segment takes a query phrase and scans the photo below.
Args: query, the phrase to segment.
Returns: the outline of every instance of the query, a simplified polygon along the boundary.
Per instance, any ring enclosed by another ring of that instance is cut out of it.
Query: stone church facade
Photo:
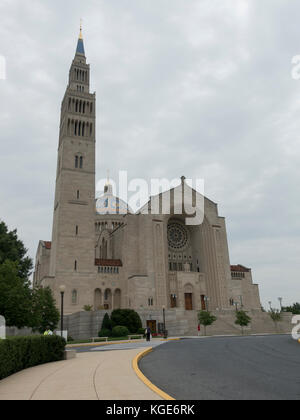
[[[37,249],[34,286],[51,286],[58,306],[60,302],[60,286],[65,285],[65,314],[80,313],[85,305],[90,305],[95,312],[103,312],[121,308],[132,308],[140,313],[144,323],[156,330],[161,322],[162,308],[167,311],[168,319],[177,325],[193,319],[196,326],[196,311],[203,309],[231,313],[237,308],[260,311],[261,307],[258,286],[253,284],[251,270],[241,265],[234,266],[230,265],[225,219],[219,216],[217,204],[202,196],[204,210],[203,223],[199,225],[186,225],[184,210],[180,215],[176,210],[176,199],[184,189],[190,191],[194,204],[199,193],[189,187],[184,177],[176,188],[157,197],[161,201],[169,193],[171,205],[169,214],[152,214],[152,200],[137,213],[131,212],[126,203],[114,196],[110,182],[106,184],[104,194],[96,201],[95,194],[96,97],[95,93],[90,93],[90,68],[86,60],[83,40],[80,32],[76,53],[69,72],[69,82],[62,102],[55,193],[52,241],[40,241]]]

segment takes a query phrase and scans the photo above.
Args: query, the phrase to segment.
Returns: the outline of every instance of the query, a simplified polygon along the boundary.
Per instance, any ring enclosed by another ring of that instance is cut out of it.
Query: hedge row
[[[27,337],[19,337],[9,338],[5,340],[0,340],[0,380],[5,378],[19,371],[35,366],[46,363],[63,360],[64,356],[64,351],[66,343],[64,339],[58,336],[31,336]]]

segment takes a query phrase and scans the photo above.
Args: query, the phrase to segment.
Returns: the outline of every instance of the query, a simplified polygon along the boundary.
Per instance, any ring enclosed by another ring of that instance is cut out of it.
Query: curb
[[[153,351],[153,350],[152,346],[151,348],[144,350],[140,353],[133,359],[132,364],[133,369],[140,380],[149,388],[155,393],[163,399],[166,400],[174,400],[175,402],[175,399],[157,387],[146,378],[139,368],[138,364],[140,360],[148,354]]]

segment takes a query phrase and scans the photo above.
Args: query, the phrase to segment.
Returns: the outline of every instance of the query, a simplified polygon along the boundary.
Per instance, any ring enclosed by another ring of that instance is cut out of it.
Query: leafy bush
[[[19,371],[35,366],[51,362],[63,360],[64,356],[64,351],[66,343],[64,339],[58,336],[31,336],[27,337],[15,337],[0,341],[0,380],[5,378]]]
[[[119,326],[124,326],[128,328],[128,330],[132,333],[136,333],[141,327],[142,329],[142,323],[138,313],[133,310],[127,309],[119,309],[113,311],[111,317],[112,327]]]
[[[145,328],[139,328],[137,332],[137,334],[142,335],[142,334],[145,335]]]
[[[127,337],[129,335],[129,331],[127,327],[121,326],[115,326],[112,331],[112,336],[115,337]]]
[[[86,312],[91,312],[93,308],[93,306],[91,305],[84,305],[83,310]]]
[[[108,329],[104,328],[102,328],[98,335],[100,338],[103,337],[111,337],[112,333],[112,331]]]

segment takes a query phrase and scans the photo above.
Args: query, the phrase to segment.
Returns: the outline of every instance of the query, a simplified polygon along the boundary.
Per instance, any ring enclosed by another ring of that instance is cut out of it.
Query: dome
[[[101,215],[105,215],[110,214],[110,215],[123,214],[132,213],[128,205],[124,201],[117,197],[113,195],[112,191],[112,187],[110,184],[106,184],[104,194],[99,197],[96,201],[96,213]]]

